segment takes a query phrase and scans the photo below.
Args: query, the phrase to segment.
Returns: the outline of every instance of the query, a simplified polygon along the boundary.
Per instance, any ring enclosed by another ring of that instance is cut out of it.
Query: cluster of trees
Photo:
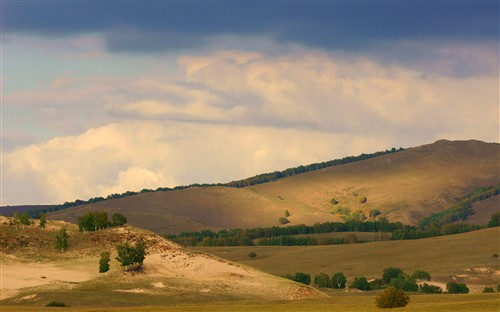
[[[108,220],[108,216],[107,212],[103,211],[97,211],[93,212],[89,212],[77,218],[80,231],[96,231],[104,229],[110,227],[114,227],[124,225],[127,221],[126,217],[119,213],[113,213],[111,222]]]

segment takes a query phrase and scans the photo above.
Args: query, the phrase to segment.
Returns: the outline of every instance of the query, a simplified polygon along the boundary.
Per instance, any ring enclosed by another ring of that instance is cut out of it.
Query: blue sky
[[[394,147],[427,144],[439,139],[476,139],[498,143],[499,1],[89,1],[2,1],[2,178],[2,204],[54,203],[127,191],[200,182],[224,182],[267,171]]]

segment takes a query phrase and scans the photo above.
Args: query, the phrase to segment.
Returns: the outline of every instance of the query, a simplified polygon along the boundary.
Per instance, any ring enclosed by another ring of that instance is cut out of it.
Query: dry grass
[[[359,311],[369,312],[382,311],[375,306],[374,294],[360,296],[356,295],[345,296],[341,295],[326,299],[304,300],[292,302],[266,302],[244,301],[202,304],[194,304],[190,303],[162,306],[153,305],[128,307],[121,306],[117,307],[84,307],[78,306],[63,309],[64,311],[79,312],[116,312],[121,311],[154,312],[181,311],[226,312],[261,311],[265,312],[284,311],[289,312],[336,311],[340,312]],[[500,307],[500,298],[498,294],[481,294],[477,295],[416,295],[410,296],[410,304],[402,309],[394,309],[394,311],[420,312],[424,311],[447,312],[497,312]],[[53,310],[39,305],[37,306],[2,306],[2,311],[9,312],[42,311]]]
[[[473,190],[477,186],[486,186],[499,184],[498,166],[500,145],[474,141],[439,141],[433,144],[417,147],[401,152],[350,164],[328,168],[242,189],[236,189],[224,187],[194,188],[175,191],[147,193],[64,210],[50,214],[49,218],[75,222],[77,217],[91,210],[105,210],[110,213],[119,212],[127,216],[131,224],[161,233],[175,233],[205,229],[243,228],[279,225],[278,219],[284,215],[285,210],[289,210],[291,224],[323,222],[328,221],[342,221],[339,217],[329,214],[334,207],[329,201],[335,197],[341,206],[347,206],[353,210],[363,210],[367,216],[370,209],[379,209],[392,221],[414,224],[423,217],[448,207],[458,198]],[[360,203],[359,196],[366,196],[367,203]]]

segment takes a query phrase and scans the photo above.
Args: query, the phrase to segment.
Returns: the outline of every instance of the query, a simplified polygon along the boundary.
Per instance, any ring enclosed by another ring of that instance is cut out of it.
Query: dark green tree
[[[127,218],[123,215],[119,213],[114,213],[112,216],[112,226],[119,226],[123,225],[127,223]]]
[[[350,286],[350,288],[353,288],[361,290],[367,291],[371,289],[368,281],[366,277],[362,276],[363,277],[355,277],[353,282]]]
[[[285,224],[289,223],[289,220],[285,217],[280,217],[279,219],[279,223],[284,225]]]
[[[108,271],[109,271],[110,267],[109,263],[110,261],[110,253],[107,251],[101,253],[99,263],[99,273],[104,273]]]
[[[331,283],[333,288],[338,289],[344,289],[346,285],[347,280],[343,273],[339,272],[332,274]]]
[[[399,268],[389,267],[391,268],[387,268],[383,271],[382,278],[385,283],[388,284],[390,283],[391,279],[397,277],[398,275],[402,275],[405,273]]]
[[[469,293],[469,288],[463,283],[462,283],[451,282],[446,285],[447,292],[451,294],[465,293]]]
[[[409,296],[405,294],[402,290],[393,287],[389,287],[380,295],[375,298],[377,307],[382,308],[390,308],[405,307],[409,302]]]
[[[495,292],[493,288],[494,287],[484,287],[483,291],[481,292],[484,293],[493,293]]]
[[[330,287],[331,284],[329,275],[323,272],[321,272],[314,277],[314,283],[316,284],[318,288],[326,288]]]
[[[297,272],[294,277],[294,280],[297,282],[302,283],[308,285],[310,285],[311,281],[311,277],[310,274],[305,273],[301,272]]]
[[[145,258],[145,244],[141,241],[140,241],[134,245],[136,246],[132,246],[127,242],[124,244],[117,244],[116,248],[118,255],[116,259],[120,262],[122,266],[125,266],[127,270],[129,265],[137,264],[140,266],[142,265]]]
[[[64,252],[67,250],[69,243],[69,236],[67,232],[65,227],[62,227],[56,235],[56,248],[62,252]]]

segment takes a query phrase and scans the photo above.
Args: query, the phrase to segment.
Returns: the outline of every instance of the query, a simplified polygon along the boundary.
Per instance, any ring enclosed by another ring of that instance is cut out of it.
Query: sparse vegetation
[[[375,298],[377,307],[382,308],[390,308],[405,307],[409,302],[409,296],[407,295],[401,290],[394,287],[389,287],[379,296]]]
[[[257,257],[257,254],[254,252],[250,252],[248,255],[249,258],[253,258]]]
[[[367,202],[367,198],[364,196],[360,196],[358,199],[359,203],[363,204]]]
[[[46,215],[47,214],[43,213],[40,215],[39,222],[39,227],[43,229],[45,228],[47,221]]]
[[[330,203],[333,205],[337,205],[339,203],[337,199],[333,198],[330,200]]]

